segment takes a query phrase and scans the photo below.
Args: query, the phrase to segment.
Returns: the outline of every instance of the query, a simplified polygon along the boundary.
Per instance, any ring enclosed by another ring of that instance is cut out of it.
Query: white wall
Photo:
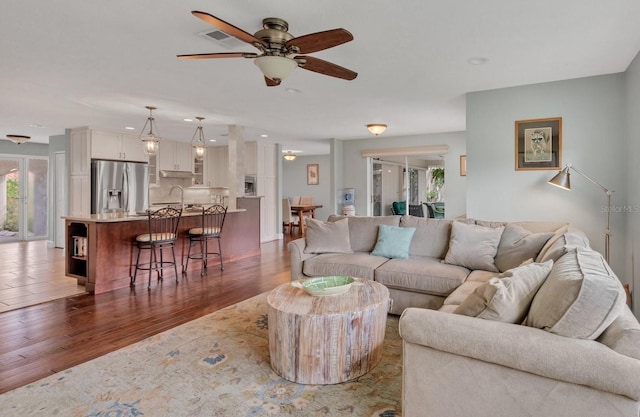
[[[606,194],[577,174],[571,175],[571,192],[546,184],[557,171],[515,171],[515,156],[514,121],[550,117],[562,117],[562,164],[571,163],[604,186],[615,191],[611,203],[616,207],[629,205],[627,197],[627,150],[625,96],[625,80],[623,74],[608,75],[473,93],[467,94],[467,211],[469,217],[491,220],[555,220],[571,222],[587,233],[593,248],[604,253],[604,233],[606,225]],[[612,216],[611,265],[622,281],[626,282],[624,262],[625,254],[625,233],[628,214],[613,212]]]
[[[640,289],[640,213],[637,209],[640,209],[640,177],[640,139],[637,134],[640,130],[640,54],[638,54],[630,65],[625,74],[627,133],[627,177],[629,178],[627,192],[629,206],[632,210],[627,216],[628,222],[627,227],[628,235],[627,239],[628,247],[626,252],[627,260],[627,273],[632,289]],[[640,300],[635,292],[633,292],[635,316],[640,317]]]
[[[357,140],[344,140],[344,156],[343,160],[344,172],[343,188],[355,188],[356,206],[356,215],[367,215],[367,159],[361,156],[361,151],[371,149],[400,148],[404,147],[448,145],[450,150],[444,157],[446,192],[446,218],[453,218],[465,214],[466,208],[467,178],[459,175],[459,156],[467,153],[465,132],[458,132],[397,137],[388,136],[386,131],[383,136]]]
[[[332,176],[330,159],[330,155],[315,155],[311,156],[299,156],[293,161],[289,161],[283,160],[282,165],[283,181],[282,196],[290,198],[294,196],[312,196],[314,204],[320,204],[324,206],[320,209],[316,210],[316,218],[320,220],[326,220],[330,214],[334,213],[332,206],[333,201],[331,191],[332,190],[331,181]],[[319,185],[307,185],[307,164],[319,164]]]

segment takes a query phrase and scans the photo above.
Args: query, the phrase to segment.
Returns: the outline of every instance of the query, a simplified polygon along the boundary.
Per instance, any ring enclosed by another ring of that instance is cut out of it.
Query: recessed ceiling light
[[[30,127],[37,128],[46,128],[46,126],[39,124],[34,123],[32,124],[27,125]]]
[[[216,142],[216,140],[214,139],[209,139],[209,142]]]
[[[293,88],[286,88],[286,90],[285,91],[289,93],[295,94],[296,93],[301,93],[301,90]]]
[[[472,65],[481,65],[486,63],[487,61],[488,63],[488,59],[483,57],[474,57],[467,59],[467,62]]]
[[[267,134],[261,134],[260,137],[265,138],[269,137],[268,136]]]
[[[133,127],[128,126],[124,128],[127,130],[135,130],[135,128]]]
[[[193,120],[194,119],[186,118],[182,120],[186,121],[184,122],[192,122]]]

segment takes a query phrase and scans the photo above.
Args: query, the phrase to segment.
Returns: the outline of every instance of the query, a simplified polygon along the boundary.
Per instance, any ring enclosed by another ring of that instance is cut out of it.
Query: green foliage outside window
[[[18,210],[19,184],[17,180],[13,179],[7,179],[6,184],[6,194],[7,200],[6,215],[4,224],[2,228],[4,230],[15,232],[19,231],[18,230]]]

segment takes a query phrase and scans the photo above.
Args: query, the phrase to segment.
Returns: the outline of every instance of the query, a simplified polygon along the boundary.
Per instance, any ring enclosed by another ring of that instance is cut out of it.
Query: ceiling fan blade
[[[281,82],[280,80],[273,80],[265,76],[265,78],[264,76],[265,82],[268,87],[279,86]]]
[[[180,59],[200,59],[223,58],[254,58],[258,56],[258,55],[254,53],[234,52],[230,52],[228,53],[210,53],[196,54],[192,54],[176,55]]]
[[[300,53],[307,54],[331,48],[353,40],[353,35],[345,29],[339,28],[305,35],[291,39],[285,43],[287,48],[294,46],[298,48]]]
[[[267,47],[268,45],[262,40],[257,38],[251,34],[231,24],[208,13],[199,11],[192,11],[192,14],[197,17],[222,31],[243,41],[255,46],[257,44]]]
[[[355,72],[348,69],[324,60],[309,56],[297,56],[293,59],[299,62],[299,67],[311,71],[330,76],[347,80],[352,80],[356,78],[358,74]]]

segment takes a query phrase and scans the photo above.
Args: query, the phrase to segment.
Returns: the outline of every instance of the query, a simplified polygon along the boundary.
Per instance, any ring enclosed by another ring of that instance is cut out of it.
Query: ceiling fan
[[[266,85],[271,87],[280,85],[281,81],[297,67],[325,75],[347,80],[352,80],[357,77],[357,73],[348,69],[324,60],[306,55],[312,53],[331,48],[353,40],[352,33],[342,28],[313,33],[296,37],[287,32],[289,24],[283,19],[271,17],[263,19],[263,28],[253,35],[208,13],[199,11],[192,11],[193,15],[208,23],[227,34],[252,45],[258,49],[261,53],[238,52],[212,53],[177,55],[180,59],[240,58],[252,58],[264,75]]]

